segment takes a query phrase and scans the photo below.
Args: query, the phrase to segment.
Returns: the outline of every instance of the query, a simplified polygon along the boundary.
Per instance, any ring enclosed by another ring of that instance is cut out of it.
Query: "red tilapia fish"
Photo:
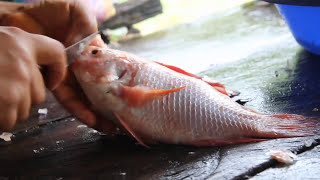
[[[267,115],[255,112],[233,101],[229,96],[223,85],[210,82],[176,67],[148,61],[128,53],[108,48],[100,43],[89,46],[79,59],[72,64],[72,68],[78,81],[92,104],[102,115],[109,116],[111,111],[118,118],[118,124],[124,128],[141,144],[156,142],[202,146],[212,146],[263,141],[272,138],[292,137],[314,135],[319,130],[317,121],[303,116],[286,114],[276,115]]]

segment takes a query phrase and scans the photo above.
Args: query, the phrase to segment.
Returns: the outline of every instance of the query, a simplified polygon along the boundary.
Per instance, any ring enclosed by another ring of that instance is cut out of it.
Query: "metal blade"
[[[78,58],[85,49],[93,40],[96,36],[96,35],[100,34],[100,31],[99,31],[90,35],[76,43],[66,48],[65,50],[67,57],[68,61],[68,65],[69,65]]]

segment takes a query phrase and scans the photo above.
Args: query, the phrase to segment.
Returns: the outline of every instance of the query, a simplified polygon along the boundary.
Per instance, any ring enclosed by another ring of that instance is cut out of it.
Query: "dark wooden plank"
[[[3,176],[23,176],[34,175],[41,176],[45,175],[54,176],[80,176],[84,174],[95,174],[103,177],[116,178],[126,177],[143,179],[172,177],[181,178],[190,176],[201,177],[207,176],[213,172],[218,163],[219,148],[201,148],[178,146],[153,146],[151,150],[138,145],[131,139],[126,136],[122,136],[114,137],[98,133],[89,128],[80,126],[80,123],[69,118],[64,120],[52,122],[46,126],[16,135],[11,142],[4,142],[0,143],[0,174]]]
[[[271,159],[268,153],[271,150],[288,150],[294,152],[299,152],[308,150],[305,146],[306,143],[315,141],[319,141],[319,135],[314,137],[294,138],[279,139],[271,140],[265,142],[234,146],[226,147],[221,150],[221,158],[218,166],[215,172],[211,178],[216,179],[231,179],[233,178],[238,179],[242,179],[254,176],[259,173],[269,168],[281,164]],[[319,152],[313,154],[318,157],[320,154]],[[282,173],[282,177],[286,177],[286,175]],[[264,175],[268,178],[268,173]],[[316,143],[320,144],[320,142]],[[284,172],[288,169],[284,170]]]
[[[116,28],[125,26],[126,27],[130,27],[134,24],[144,20],[162,13],[162,6],[160,0],[128,0],[130,1],[120,4],[115,4],[116,14],[116,15],[104,22],[100,25],[100,29],[114,29]]]
[[[286,166],[282,164],[278,164],[258,174],[251,179],[254,179],[264,180],[271,179],[319,179],[320,177],[319,173],[320,165],[320,145],[318,145],[310,150],[298,155],[294,164],[290,166]]]

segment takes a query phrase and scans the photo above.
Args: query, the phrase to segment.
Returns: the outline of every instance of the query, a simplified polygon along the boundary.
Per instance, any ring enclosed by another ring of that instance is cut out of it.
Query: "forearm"
[[[19,10],[25,6],[26,6],[26,4],[20,3],[4,2],[0,2],[0,16],[1,18],[4,14],[8,14],[12,13],[20,11]]]
[[[41,25],[36,22],[31,16],[25,13],[25,10],[29,7],[27,6],[32,6],[32,4],[18,3],[4,2],[0,2],[0,26],[12,26],[17,27],[31,33],[40,34],[45,34],[45,32]]]

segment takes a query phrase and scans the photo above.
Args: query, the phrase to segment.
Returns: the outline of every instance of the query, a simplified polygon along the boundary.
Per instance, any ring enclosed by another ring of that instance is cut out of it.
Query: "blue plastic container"
[[[277,4],[278,9],[284,18],[291,31],[295,38],[297,42],[301,45],[307,50],[315,54],[320,55],[320,7],[312,6],[303,6],[291,5]]]

